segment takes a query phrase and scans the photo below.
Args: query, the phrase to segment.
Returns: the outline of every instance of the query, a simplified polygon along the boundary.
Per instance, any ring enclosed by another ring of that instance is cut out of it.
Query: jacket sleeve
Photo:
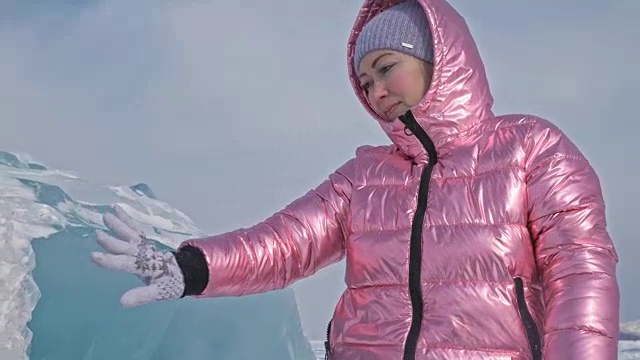
[[[332,174],[323,183],[265,220],[247,229],[242,229],[206,238],[187,240],[180,245],[177,256],[183,270],[187,289],[185,295],[193,295],[201,297],[237,296],[260,293],[272,290],[281,289],[302,278],[310,276],[320,269],[338,261],[343,258],[351,193],[354,162],[353,158]],[[205,264],[204,268],[207,274],[198,273],[203,267],[197,267],[198,262]],[[205,258],[199,261],[193,261],[194,257]],[[185,261],[185,257],[193,259]]]
[[[619,290],[616,278],[617,253],[606,229],[605,208],[599,180],[594,170],[575,145],[555,126],[539,118],[528,135],[527,144],[526,172],[528,189],[529,223],[535,250],[537,265],[543,284],[546,315],[543,327],[544,359],[586,359],[613,360],[617,358],[619,322]]]

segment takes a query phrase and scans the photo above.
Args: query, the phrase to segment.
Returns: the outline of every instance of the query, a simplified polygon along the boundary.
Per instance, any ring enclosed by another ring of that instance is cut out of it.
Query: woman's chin
[[[397,109],[383,116],[383,119],[385,119],[385,121],[390,122],[394,121],[400,117],[405,111],[402,111],[401,109]]]
[[[401,109],[398,105],[398,109],[394,109],[394,110],[388,113],[378,112],[376,112],[381,119],[386,122],[392,122],[398,119],[406,110]]]

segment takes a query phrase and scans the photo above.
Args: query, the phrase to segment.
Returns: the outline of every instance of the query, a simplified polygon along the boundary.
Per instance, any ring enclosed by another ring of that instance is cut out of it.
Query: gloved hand
[[[144,235],[135,225],[132,220],[121,207],[115,206],[115,214],[107,213],[103,214],[103,221],[108,228],[115,233],[118,238],[113,237],[102,231],[96,231],[97,243],[112,254],[93,252],[91,256],[93,262],[102,267],[118,271],[124,271],[135,275],[143,281],[146,286],[131,289],[122,295],[120,302],[125,307],[132,307],[163,300],[180,298],[183,294],[185,287],[183,274],[172,252],[158,250],[152,242],[146,239]]]

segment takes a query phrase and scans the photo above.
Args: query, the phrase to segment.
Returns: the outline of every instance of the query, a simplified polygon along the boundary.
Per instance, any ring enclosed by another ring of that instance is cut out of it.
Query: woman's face
[[[388,121],[393,121],[419,103],[428,91],[432,78],[433,66],[426,62],[406,54],[391,50],[376,50],[369,53],[362,59],[359,69],[359,79],[370,105],[378,115]]]

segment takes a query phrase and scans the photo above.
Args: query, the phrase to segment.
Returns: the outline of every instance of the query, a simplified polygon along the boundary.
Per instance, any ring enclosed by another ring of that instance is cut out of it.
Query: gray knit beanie
[[[433,45],[431,33],[426,15],[421,5],[416,0],[408,0],[387,9],[377,15],[364,26],[356,42],[355,49],[354,66],[357,70],[361,60],[370,51],[382,49],[389,49],[407,54],[433,64]]]

